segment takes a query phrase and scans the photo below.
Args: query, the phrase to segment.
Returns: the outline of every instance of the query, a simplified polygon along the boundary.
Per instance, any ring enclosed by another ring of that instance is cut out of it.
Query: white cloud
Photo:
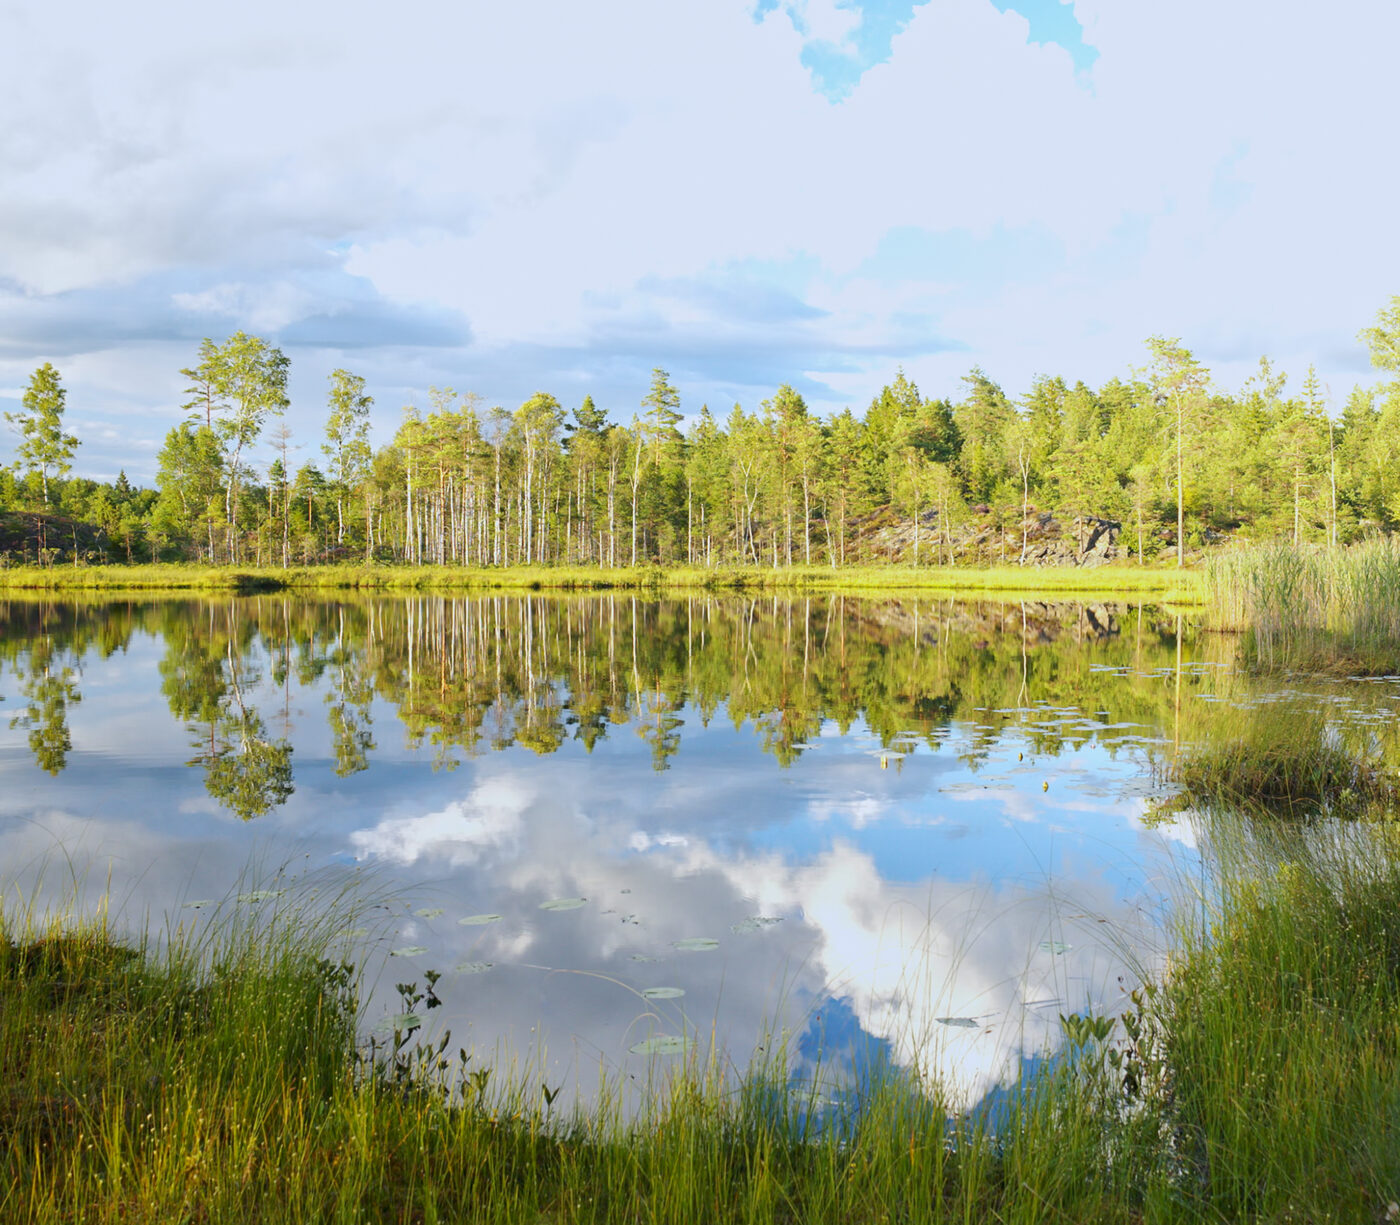
[[[257,331],[278,331],[316,311],[323,306],[308,290],[285,281],[278,281],[270,284],[258,285],[222,283],[203,291],[191,293],[178,292],[171,296],[177,307],[198,314],[219,315],[241,321]]]
[[[495,778],[484,781],[461,801],[450,803],[440,811],[417,815],[385,817],[372,828],[351,833],[349,842],[359,858],[378,858],[399,864],[412,864],[425,857],[440,858],[457,867],[473,864],[489,853],[512,849],[523,836],[526,812],[536,797],[512,778]]]
[[[391,302],[464,315],[475,341],[457,360],[484,394],[503,399],[621,363],[617,380],[679,356],[693,368],[686,402],[753,392],[805,373],[859,404],[900,360],[930,393],[948,392],[974,362],[1017,391],[1039,370],[1099,381],[1137,361],[1147,334],[1179,335],[1233,380],[1266,348],[1292,371],[1314,360],[1339,392],[1362,368],[1354,333],[1397,288],[1388,125],[1400,88],[1386,56],[1400,33],[1400,11],[1359,0],[1327,6],[1189,1],[1166,12],[1121,0],[1075,0],[1074,12],[1100,56],[1086,75],[1060,46],[1027,44],[1025,19],[980,0],[919,5],[880,63],[837,105],[818,94],[800,55],[812,41],[849,49],[862,13],[835,0],[796,0],[755,23],[749,0],[419,7],[413,20],[388,23],[368,4],[245,5],[233,22],[216,7],[174,12],[146,1],[118,10],[21,3],[0,16],[0,277],[34,302],[164,277],[170,320],[150,304],[152,331],[177,329],[181,313],[271,332],[328,309],[291,269],[331,257]],[[860,266],[896,226],[983,242],[970,259],[872,280]],[[736,321],[724,297],[681,293],[683,288],[778,284],[817,312]],[[982,267],[1032,230],[1056,252],[1045,265]],[[0,380],[15,384],[47,352],[42,337],[0,363]],[[385,376],[398,388],[421,373],[397,334]],[[73,321],[55,312],[50,350]],[[94,327],[90,351],[117,343]]]

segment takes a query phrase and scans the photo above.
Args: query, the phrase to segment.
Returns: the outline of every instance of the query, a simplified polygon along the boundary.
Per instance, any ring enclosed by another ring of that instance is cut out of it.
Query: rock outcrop
[[[984,506],[975,506],[969,519],[942,531],[936,509],[920,515],[917,544],[920,562],[1091,567],[1128,557],[1128,550],[1120,544],[1121,522],[1096,516],[1031,510],[1023,517],[999,518]],[[912,561],[914,556],[916,530],[911,518],[897,518],[886,508],[855,522],[859,550],[874,561]]]

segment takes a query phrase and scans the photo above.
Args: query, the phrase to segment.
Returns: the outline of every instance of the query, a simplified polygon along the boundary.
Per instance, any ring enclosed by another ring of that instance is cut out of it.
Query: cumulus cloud
[[[869,0],[687,0],[465,7],[431,3],[392,23],[364,1],[181,10],[144,1],[113,11],[21,3],[0,15],[1,313],[18,322],[0,355],[0,383],[17,384],[39,360],[143,340],[181,342],[207,329],[258,329],[329,369],[351,350],[387,393],[426,375],[509,403],[544,385],[566,396],[590,392],[628,411],[657,363],[681,372],[687,406],[757,398],[784,380],[801,385],[819,410],[866,399],[900,362],[929,392],[945,392],[975,362],[1017,390],[1040,370],[1099,380],[1125,371],[1150,333],[1179,335],[1228,379],[1240,377],[1264,347],[1291,369],[1315,360],[1338,389],[1365,370],[1355,332],[1394,291],[1393,174],[1379,150],[1400,89],[1385,57],[1400,30],[1400,12],[1359,0],[1329,5],[1183,2],[1169,13],[1119,0],[1073,0],[1073,15],[1098,56],[1086,70],[1079,43],[990,0],[884,4]]]

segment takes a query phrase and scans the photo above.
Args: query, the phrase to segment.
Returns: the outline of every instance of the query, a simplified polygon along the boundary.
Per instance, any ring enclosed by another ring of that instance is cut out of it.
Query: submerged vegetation
[[[1061,1054],[1028,1070],[998,1110],[954,1113],[937,1082],[910,1068],[866,1081],[839,1126],[788,1081],[781,1052],[764,1056],[736,1080],[721,1052],[656,1058],[652,1088],[636,1112],[623,1109],[622,1084],[606,1068],[592,1104],[566,1104],[535,1069],[481,1059],[432,1027],[433,977],[398,987],[405,1010],[387,1040],[359,1041],[358,977],[329,940],[330,924],[303,913],[262,925],[225,919],[197,937],[183,927],[156,943],[125,947],[103,923],[9,921],[0,932],[0,1217],[18,1222],[358,1220],[754,1222],[1015,1221],[1381,1220],[1400,1183],[1400,1149],[1392,1122],[1400,1108],[1400,865],[1395,848],[1374,828],[1366,836],[1294,837],[1224,868],[1222,890],[1185,911],[1168,977],[1124,996],[1123,1014],[1065,1016]]]

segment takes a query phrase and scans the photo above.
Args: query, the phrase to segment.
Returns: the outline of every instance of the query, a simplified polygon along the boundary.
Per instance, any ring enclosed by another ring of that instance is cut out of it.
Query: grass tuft
[[[1166,773],[1182,790],[1168,807],[1173,810],[1188,808],[1219,808],[1293,816],[1338,815],[1376,815],[1400,804],[1400,782],[1376,755],[1375,746],[1346,743],[1318,701],[1284,700],[1253,705],[1243,709],[1223,704],[1214,708],[1198,739],[1178,753]]]

